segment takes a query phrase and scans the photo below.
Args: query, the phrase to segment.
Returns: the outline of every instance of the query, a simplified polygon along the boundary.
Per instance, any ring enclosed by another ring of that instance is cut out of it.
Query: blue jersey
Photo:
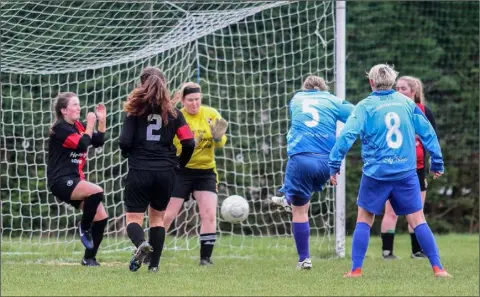
[[[423,113],[411,99],[393,90],[373,92],[358,104],[347,121],[329,157],[330,175],[339,172],[341,161],[356,140],[357,136],[361,137],[362,145],[363,173],[372,178],[380,180],[397,180],[405,178],[416,169],[416,147],[415,134],[418,134],[425,148],[431,153],[431,171],[443,172],[443,160],[440,146],[435,131]]]
[[[337,120],[345,122],[352,111],[354,107],[352,104],[325,91],[310,90],[297,92],[289,104],[291,120],[291,125],[287,137],[287,154],[290,156],[301,153],[315,153],[327,156],[335,143],[336,137],[336,124]]]

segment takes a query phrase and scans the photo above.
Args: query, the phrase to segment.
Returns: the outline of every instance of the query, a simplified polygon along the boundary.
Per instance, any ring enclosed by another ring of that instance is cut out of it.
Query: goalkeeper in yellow
[[[216,109],[201,104],[201,88],[197,83],[189,82],[182,85],[175,95],[175,100],[180,100],[183,106],[181,110],[187,122],[195,137],[195,149],[191,158],[186,167],[177,169],[175,183],[171,198],[167,207],[164,220],[165,230],[168,230],[172,222],[179,212],[184,202],[189,199],[190,195],[197,201],[201,220],[200,237],[200,266],[212,265],[211,257],[216,239],[217,182],[216,164],[214,156],[215,148],[223,147],[227,140],[226,133],[228,122],[224,120]],[[177,148],[177,155],[181,153],[181,143],[175,138],[174,143]]]

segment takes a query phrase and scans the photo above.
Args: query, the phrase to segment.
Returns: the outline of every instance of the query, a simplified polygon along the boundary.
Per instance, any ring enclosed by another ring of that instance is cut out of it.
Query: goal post
[[[346,1],[336,1],[336,11],[335,58],[335,90],[336,96],[346,99],[346,16]],[[339,257],[345,257],[345,230],[346,226],[345,222],[346,218],[345,214],[346,208],[346,175],[345,160],[343,160],[340,169],[340,174],[337,178],[336,194],[335,223],[335,245],[336,255]],[[337,122],[337,136],[343,128],[344,124],[340,122]]]
[[[52,100],[60,90],[76,92],[81,102],[83,116],[102,101],[108,109],[106,142],[102,148],[89,150],[86,178],[100,185],[105,191],[105,207],[110,216],[102,250],[114,250],[130,248],[125,232],[122,179],[127,173],[127,161],[120,156],[118,141],[122,120],[122,103],[136,84],[142,68],[148,65],[160,67],[165,73],[172,92],[186,81],[200,82],[203,93],[203,103],[215,107],[229,123],[226,148],[217,150],[216,159],[219,178],[219,207],[226,197],[235,194],[245,197],[250,205],[250,216],[241,224],[229,224],[218,214],[219,245],[228,248],[253,248],[260,244],[272,247],[293,248],[290,217],[268,201],[282,185],[286,163],[286,135],[289,126],[288,102],[308,74],[321,75],[339,96],[344,95],[345,57],[336,38],[345,28],[337,28],[339,4],[334,1],[86,1],[20,1],[9,0],[1,3],[2,48],[1,55],[2,112],[1,121],[2,251],[30,250],[47,246],[79,251],[76,226],[81,213],[56,200],[48,191],[46,177],[46,164],[48,153],[48,128],[53,121]],[[311,211],[312,247],[320,253],[342,256],[345,232],[345,190],[328,185],[324,191],[313,197]],[[166,241],[166,249],[181,250],[198,248],[199,216],[194,199],[185,204]],[[343,60],[343,71],[337,70]]]

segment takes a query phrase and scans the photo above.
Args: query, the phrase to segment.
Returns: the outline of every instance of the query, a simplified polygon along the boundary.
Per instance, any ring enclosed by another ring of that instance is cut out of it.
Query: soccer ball
[[[248,217],[249,213],[249,205],[247,201],[242,197],[238,195],[233,195],[226,198],[223,202],[221,208],[221,213],[223,218],[227,221],[231,223],[239,223],[243,221]]]

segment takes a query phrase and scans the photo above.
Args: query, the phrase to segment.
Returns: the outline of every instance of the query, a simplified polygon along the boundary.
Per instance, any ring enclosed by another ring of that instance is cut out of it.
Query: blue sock
[[[427,223],[424,223],[417,226],[414,230],[417,239],[420,245],[424,252],[427,256],[432,266],[438,266],[438,268],[443,269],[443,268],[440,262],[439,252],[432,232]]]
[[[368,248],[370,235],[370,226],[366,223],[360,222],[357,223],[353,234],[352,255],[352,271],[358,268],[362,268],[364,259]]]
[[[307,222],[301,223],[293,222],[293,233],[297,249],[297,252],[299,256],[299,262],[300,262],[310,257],[309,250],[309,244],[310,228],[308,220]]]

